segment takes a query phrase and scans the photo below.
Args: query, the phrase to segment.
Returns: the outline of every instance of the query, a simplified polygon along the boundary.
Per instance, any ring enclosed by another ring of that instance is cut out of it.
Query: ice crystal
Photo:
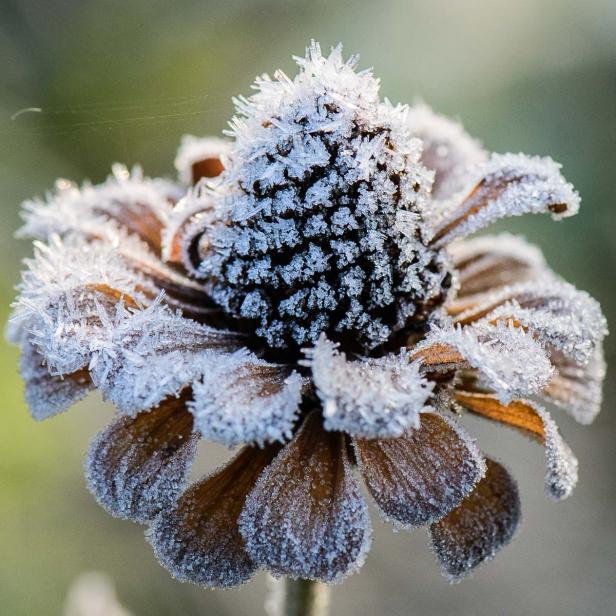
[[[319,580],[330,583],[338,581],[362,564],[370,542],[371,530],[366,503],[362,497],[359,485],[353,474],[342,435],[335,433],[322,432],[318,426],[319,418],[315,413],[306,422],[297,437],[278,456],[260,477],[248,498],[239,520],[241,534],[245,541],[246,550],[255,561],[275,574]]]
[[[343,62],[340,47],[324,58],[315,43],[299,61],[300,73],[292,80],[281,72],[257,80],[253,97],[236,99],[237,115],[232,122],[230,134],[236,138],[221,182],[219,220],[211,229],[209,252],[203,254],[202,271],[213,276],[212,295],[231,315],[256,322],[257,332],[271,347],[295,347],[316,341],[321,332],[364,350],[380,345],[427,304],[442,300],[445,271],[439,255],[425,246],[423,214],[433,176],[420,164],[421,142],[411,137],[407,124],[407,109],[378,100],[379,83],[369,71],[355,72],[356,58]]]
[[[419,364],[411,362],[408,351],[395,355],[388,355],[379,359],[362,359],[350,362],[322,333],[314,348],[308,351],[309,363],[317,393],[322,403],[325,429],[344,431],[352,435],[371,438],[398,437],[408,430],[419,426],[419,413],[429,409],[427,402],[434,384],[429,382],[419,373]]]
[[[478,166],[474,176],[474,188],[460,206],[448,211],[444,218],[436,227],[432,240],[434,245],[441,246],[459,237],[465,236],[487,226],[498,219],[530,213],[550,213],[555,220],[576,214],[579,208],[580,198],[573,186],[564,179],[560,171],[560,166],[548,157],[531,157],[521,154],[493,154],[487,162]]]
[[[437,520],[461,502],[470,492],[485,472],[485,462],[474,441],[458,426],[451,420],[432,413],[422,414],[420,427],[397,439],[359,439],[355,441],[356,456],[369,491],[385,519],[406,528],[420,526]]]
[[[468,171],[474,166],[484,161],[487,155],[479,142],[468,135],[460,123],[435,113],[425,103],[419,103],[410,108],[407,121],[410,132],[414,137],[420,138],[423,144],[422,163],[429,169],[435,171],[435,177],[432,194],[435,199],[444,199],[451,196],[468,185]]]
[[[487,386],[495,392],[502,403],[507,403],[517,396],[534,394],[547,384],[553,372],[553,368],[542,346],[534,340],[533,336],[510,324],[500,323],[493,325],[481,323],[466,327],[434,327],[418,347],[419,350],[441,344],[454,349],[474,368],[478,371]]]
[[[297,418],[303,383],[302,377],[297,373],[280,366],[269,364],[243,349],[232,354],[222,355],[212,362],[193,385],[194,400],[188,405],[195,417],[196,427],[205,438],[222,443],[230,447],[243,443],[256,443],[260,445],[269,442],[290,440]]]

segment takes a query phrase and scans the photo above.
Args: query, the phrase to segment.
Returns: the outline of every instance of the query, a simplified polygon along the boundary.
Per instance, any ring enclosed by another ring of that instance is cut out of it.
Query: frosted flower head
[[[404,530],[425,526],[445,576],[456,580],[496,554],[513,536],[521,513],[516,483],[503,465],[487,457],[456,420],[467,412],[518,430],[545,448],[545,493],[556,500],[568,497],[577,482],[577,461],[559,431],[547,405],[589,424],[600,408],[605,365],[601,348],[607,327],[598,303],[551,272],[538,249],[510,234],[467,239],[468,235],[503,217],[546,212],[556,220],[576,213],[580,198],[551,159],[517,154],[488,154],[457,124],[419,105],[408,109],[380,101],[376,79],[334,50],[325,58],[313,43],[293,80],[281,75],[259,79],[255,96],[238,100],[229,140],[185,138],[176,160],[179,182],[151,179],[121,166],[101,185],[60,183],[45,199],[26,202],[21,236],[35,238],[34,256],[26,262],[7,336],[21,347],[21,372],[30,413],[39,420],[58,414],[96,388],[117,408],[117,418],[91,442],[85,475],[94,497],[114,515],[150,525],[146,534],[161,562],[177,579],[226,588],[247,581],[259,567],[281,575],[335,582],[361,567],[370,544],[371,527],[360,479],[384,518]],[[188,478],[199,438],[241,448],[227,464],[189,486]]]

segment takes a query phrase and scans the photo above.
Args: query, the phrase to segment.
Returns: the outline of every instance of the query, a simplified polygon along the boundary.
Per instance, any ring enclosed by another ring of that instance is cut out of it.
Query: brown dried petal
[[[406,527],[415,527],[437,520],[459,504],[485,472],[484,461],[474,442],[459,428],[442,416],[431,413],[422,413],[420,427],[399,438],[389,439],[356,439],[354,443],[358,463],[369,491],[385,518]]]
[[[510,541],[517,527],[520,517],[520,503],[516,484],[504,467],[490,459],[486,459],[487,470],[485,475],[472,492],[460,505],[443,518],[430,527],[431,538],[435,552],[444,573],[453,581],[468,575],[479,564],[494,557],[496,553]]]

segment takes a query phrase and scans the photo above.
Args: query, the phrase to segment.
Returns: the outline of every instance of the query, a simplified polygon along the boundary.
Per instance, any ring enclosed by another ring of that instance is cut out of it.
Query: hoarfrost
[[[212,362],[197,381],[193,383],[194,400],[188,405],[195,418],[196,427],[204,438],[232,447],[241,443],[256,443],[262,447],[263,443],[290,440],[297,417],[303,384],[303,379],[297,372],[263,361],[244,348],[232,354],[222,355]]]
[[[348,362],[344,353],[339,352],[336,345],[329,341],[323,333],[319,338],[315,347],[306,351],[308,358],[307,364],[311,366],[314,384],[323,407],[324,427],[328,430],[339,430],[355,436],[370,438],[398,437],[408,430],[419,426],[420,413],[428,408],[427,402],[434,385],[419,374],[419,364],[411,362],[408,351],[395,355],[388,355],[379,359],[363,359]]]
[[[477,371],[487,387],[494,391],[501,402],[506,403],[517,397],[536,393],[546,385],[552,375],[553,370],[546,352],[533,336],[512,325],[498,322],[494,325],[483,323],[477,323],[463,328],[459,326],[434,326],[423,341],[416,348],[417,353],[427,352],[432,346],[443,346],[454,349]]]
[[[361,566],[370,543],[371,528],[366,505],[349,461],[343,435],[323,431],[319,415],[313,412],[295,437],[264,472],[249,495],[239,520],[241,534],[245,541],[246,549],[255,562],[271,571],[275,575],[287,575],[294,578],[314,579],[330,583],[338,581]]]
[[[436,521],[458,505],[485,473],[485,463],[474,441],[458,426],[451,420],[433,413],[424,413],[418,428],[401,437],[392,439],[355,439],[354,444],[359,466],[369,491],[385,519],[408,529]]]
[[[162,510],[169,507],[185,484],[196,449],[196,435],[192,435],[192,418],[185,408],[185,398],[166,400],[157,408],[140,414],[133,418],[120,417],[99,433],[93,440],[89,448],[85,464],[85,474],[88,487],[98,503],[114,516],[141,522],[152,519]]]
[[[153,523],[146,535],[162,565],[178,580],[213,587],[232,587],[247,581],[255,572],[257,565],[246,552],[238,527],[238,517],[244,505],[246,496],[265,467],[279,448],[271,446],[264,449],[245,447],[228,463],[184,492],[173,507],[162,512]]]
[[[200,138],[190,135],[184,135],[175,160],[175,167],[178,172],[179,180],[186,185],[194,184],[201,178],[211,179],[218,176],[223,169],[225,158],[230,150],[231,145],[229,141],[213,137]]]
[[[550,213],[555,220],[576,214],[581,200],[571,184],[567,183],[560,172],[560,166],[550,158],[532,157],[521,154],[493,154],[488,162],[478,166],[471,184],[472,189],[460,205],[451,208],[436,226],[431,240],[433,245],[441,247],[455,239],[472,233],[501,218],[529,213]]]
[[[442,519],[431,526],[430,531],[433,547],[444,573],[452,582],[457,581],[469,574],[476,566],[493,558],[497,552],[509,542],[515,533],[521,514],[517,485],[504,467],[490,459],[486,459],[487,469],[485,476],[477,485],[474,491],[455,509]]]

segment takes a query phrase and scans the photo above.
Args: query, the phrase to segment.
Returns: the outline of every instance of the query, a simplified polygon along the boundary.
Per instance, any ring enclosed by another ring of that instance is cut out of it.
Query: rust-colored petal
[[[29,341],[25,341],[22,345],[20,363],[20,373],[25,383],[25,399],[31,416],[37,420],[43,420],[65,410],[87,395],[93,388],[88,372],[84,370],[61,376],[50,375],[43,358]]]
[[[515,400],[507,404],[503,404],[494,397],[487,394],[462,391],[456,391],[455,398],[458,402],[470,411],[485,418],[507,425],[537,440],[545,446],[546,468],[545,486],[547,495],[558,500],[568,497],[577,483],[577,472],[578,464],[576,459],[566,442],[562,438],[555,423],[548,412],[540,406],[526,400]]]
[[[188,394],[184,394],[179,398],[167,398],[157,408],[138,414],[135,418],[122,417],[115,420],[95,437],[89,448],[85,466],[88,487],[101,506],[115,516],[139,522],[144,522],[153,518],[164,508],[170,505],[184,485],[194,456],[197,436],[192,432],[193,418],[186,408]]]
[[[485,475],[472,492],[460,505],[439,521],[431,525],[430,530],[433,547],[444,574],[454,581],[467,575],[479,564],[494,557],[497,552],[509,542],[516,530],[520,517],[520,503],[516,483],[503,466],[490,459],[486,459],[487,469]]]
[[[247,495],[264,469],[279,450],[279,445],[263,448],[245,447],[227,464],[186,490],[171,509],[163,511],[153,523],[147,535],[161,564],[177,579],[214,587],[230,587],[243,583],[253,575],[257,566],[247,553],[237,523]]]
[[[175,160],[175,164],[180,180],[185,184],[195,184],[202,179],[212,179],[218,177],[225,168],[222,159],[230,150],[230,142],[216,137],[205,137],[201,138],[186,134],[183,138]]]
[[[324,431],[319,413],[312,412],[296,436],[265,471],[250,494],[240,518],[240,531],[246,542],[246,549],[255,562],[276,574],[330,582],[337,581],[361,565],[369,544],[370,524],[366,504],[361,494],[360,486],[353,475],[343,434]]]
[[[406,527],[416,527],[437,520],[459,504],[485,472],[484,461],[474,442],[458,427],[442,416],[432,413],[423,413],[419,428],[408,432],[405,436],[391,439],[356,439],[354,443],[358,463],[369,491],[385,518]]]

